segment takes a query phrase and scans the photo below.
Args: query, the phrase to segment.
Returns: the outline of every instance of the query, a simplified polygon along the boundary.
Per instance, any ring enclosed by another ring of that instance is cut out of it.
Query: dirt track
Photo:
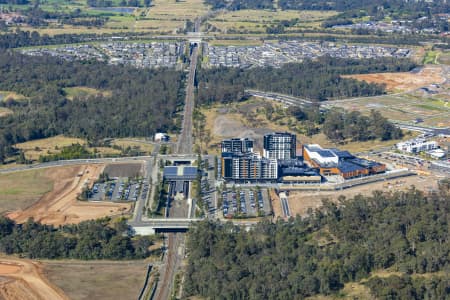
[[[54,300],[61,299],[69,299],[60,289],[50,284],[43,274],[41,264],[28,260],[20,259],[0,258],[0,276],[6,279],[0,282],[0,298],[11,300],[20,300],[24,299],[31,300],[45,300],[50,299]]]
[[[72,166],[57,168],[51,168],[46,171],[45,176],[47,176],[54,182],[52,191],[46,194],[36,203],[24,210],[12,212],[7,216],[19,223],[25,223],[31,216],[36,221],[47,224],[57,225],[78,223],[82,221],[99,218],[111,215],[118,215],[130,210],[130,204],[108,203],[94,203],[77,201],[77,198],[84,186],[92,186],[93,183],[104,169],[104,165],[85,165],[81,166]]]
[[[288,198],[290,211],[292,216],[298,215],[303,216],[308,216],[308,209],[314,210],[322,206],[322,199],[328,199],[334,202],[338,200],[339,196],[345,196],[348,200],[359,194],[370,196],[374,190],[378,190],[386,192],[394,190],[399,191],[409,189],[413,184],[417,189],[425,191],[437,188],[437,179],[433,176],[412,176],[402,178],[389,180],[381,182],[377,182],[354,187],[340,191],[291,191]],[[279,201],[274,204],[274,208],[275,218],[283,216],[281,211],[281,205]],[[280,207],[279,211],[275,209],[276,206]]]
[[[386,89],[389,91],[408,91],[412,90],[435,83],[442,83],[445,79],[442,68],[438,66],[427,66],[417,73],[406,72],[396,73],[381,73],[367,74],[347,75],[341,77],[348,78],[353,78],[371,83],[386,84]]]

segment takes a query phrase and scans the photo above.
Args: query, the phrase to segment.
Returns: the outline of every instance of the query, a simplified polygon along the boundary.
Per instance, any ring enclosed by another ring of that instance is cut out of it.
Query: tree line
[[[439,13],[447,13],[450,9],[450,5],[446,0],[428,1],[415,1],[393,0],[388,1],[382,0],[364,0],[360,1],[344,0],[278,0],[278,7],[284,10],[326,10],[324,11],[335,10],[341,12],[355,12],[364,11],[372,15],[376,15],[380,13],[395,13],[403,16],[408,15],[418,17],[428,14]],[[247,0],[233,0],[229,1],[223,0],[205,0],[205,3],[211,5],[213,9],[226,9],[230,10],[251,9],[274,9],[274,0],[259,0],[255,1]]]
[[[334,10],[342,12],[364,10],[373,16],[379,12],[385,12],[396,13],[403,16],[408,15],[422,13],[422,14],[433,13],[443,13],[448,12],[450,8],[450,4],[446,0],[426,1],[415,1],[393,0],[388,1],[382,0],[363,0],[359,1],[345,0],[280,0],[278,3],[279,7],[285,10],[289,9],[300,10]]]
[[[80,8],[69,12],[53,11],[52,12],[41,9],[38,5],[21,10],[21,14],[25,15],[24,22],[34,27],[39,26],[47,26],[50,22],[54,22],[56,21],[61,24],[68,24],[78,26],[96,26],[98,27],[104,25],[108,18],[115,14],[105,14],[97,16],[93,16],[82,12]]]
[[[116,260],[125,259],[141,259],[150,256],[149,247],[154,244],[155,237],[136,237],[132,238],[126,234],[128,229],[125,218],[116,222],[112,222],[107,218],[82,222],[78,224],[55,227],[51,225],[46,225],[35,222],[31,219],[23,224],[18,224],[11,220],[5,217],[0,217],[0,251],[6,254],[18,254],[30,258],[61,259],[67,258],[88,260],[95,259],[112,259]]]
[[[364,141],[377,139],[382,140],[400,139],[403,135],[402,130],[397,127],[384,117],[379,111],[371,110],[369,116],[363,115],[357,111],[348,112],[337,109],[322,111],[317,107],[302,108],[298,107],[292,107],[289,111],[290,115],[294,116],[302,124],[305,129],[305,134],[311,136],[320,132],[324,133],[326,137],[332,141],[340,143],[347,141]]]
[[[110,0],[87,0],[86,2],[88,6],[95,7],[112,7],[116,6],[125,7],[140,7],[144,6],[149,8],[151,4],[151,0],[146,0],[140,1],[142,0],[122,0],[118,3],[114,1]],[[117,3],[118,5],[115,4]]]
[[[198,295],[209,299],[301,299],[319,294],[330,295],[339,293],[346,282],[358,282],[377,270],[385,270],[407,274],[445,275],[449,268],[449,231],[450,195],[447,182],[447,188],[442,186],[438,192],[427,195],[413,187],[403,192],[390,192],[374,191],[371,196],[358,195],[351,199],[340,198],[340,205],[324,200],[323,207],[315,211],[310,210],[310,216],[303,218],[299,216],[285,221],[280,219],[273,223],[267,220],[259,223],[248,231],[230,223],[224,224],[217,221],[205,221],[198,223],[189,231],[187,241],[188,263],[184,290],[188,296]],[[387,277],[381,280],[371,280],[365,283],[379,299],[423,299],[421,295],[431,295],[430,299],[447,299],[449,290],[448,277],[437,280],[436,284],[426,283],[412,283],[416,289],[426,287],[415,294],[399,291],[396,297],[384,296],[386,290],[396,288],[396,278]],[[419,281],[426,277],[416,276],[414,280]],[[408,277],[404,277],[405,286],[409,285]]]
[[[415,278],[409,275],[400,276],[392,275],[390,277],[386,278],[375,277],[368,280],[367,285],[377,299],[443,299],[441,300],[447,299],[450,294],[450,278],[445,276],[435,276],[420,278],[421,277]]]
[[[322,131],[330,140],[337,142],[348,140],[353,141],[364,141],[378,139],[383,141],[385,140],[400,139],[403,135],[402,130],[390,122],[377,111],[371,110],[369,116],[362,115],[357,111],[353,111],[348,113],[336,110],[327,111],[323,124]]]
[[[29,3],[29,1],[27,0],[0,0],[0,4],[18,5],[24,5]]]
[[[273,0],[233,0],[229,1],[225,0],[205,0],[204,2],[209,5],[214,9],[227,9],[232,11],[244,9],[274,9]]]
[[[301,63],[292,63],[283,65],[279,68],[267,67],[258,67],[249,69],[227,68],[223,67],[208,69],[199,69],[196,79],[198,84],[198,104],[209,104],[215,102],[228,102],[240,100],[244,95],[244,89],[255,89],[266,91],[276,92],[319,101],[335,98],[381,95],[385,92],[384,86],[348,78],[342,78],[341,75],[383,72],[394,72],[409,71],[416,67],[415,63],[407,59],[389,58],[382,58],[362,60],[326,57],[319,57],[316,61],[308,59]]]
[[[114,34],[104,34],[100,35],[94,34],[58,34],[50,37],[48,34],[40,34],[36,31],[24,31],[17,29],[13,32],[0,34],[0,49],[6,49],[33,46],[48,45],[69,44],[102,40],[112,37]],[[121,36],[127,37],[131,39],[135,38],[144,33],[121,33]]]
[[[168,69],[150,70],[141,70],[125,66],[114,66],[95,61],[85,62],[70,62],[51,57],[33,57],[10,52],[0,53],[0,90],[14,91],[27,97],[27,101],[17,101],[9,99],[0,103],[1,106],[11,109],[14,113],[8,116],[0,118],[0,158],[14,153],[13,144],[24,141],[48,137],[60,134],[84,138],[94,141],[109,137],[150,136],[157,131],[177,131],[177,114],[182,108],[184,91],[183,87],[184,73]],[[113,92],[109,98],[100,93],[87,98],[67,100],[64,87],[84,86]]]

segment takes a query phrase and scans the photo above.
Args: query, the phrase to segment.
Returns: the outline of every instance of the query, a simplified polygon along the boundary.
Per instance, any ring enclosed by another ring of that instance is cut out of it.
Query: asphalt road
[[[54,161],[29,165],[18,166],[10,168],[0,169],[0,173],[9,173],[22,171],[29,170],[47,168],[61,166],[75,165],[84,164],[100,164],[105,163],[126,162],[130,162],[142,160],[148,160],[152,158],[151,156],[137,156],[135,157],[128,157],[108,158],[86,159],[80,159],[66,160]]]
[[[280,198],[283,211],[283,213],[285,217],[290,217],[290,213],[288,201],[287,197],[283,194],[280,193]]]
[[[139,194],[139,196],[137,199],[133,215],[131,222],[138,222],[143,219],[142,218],[144,211],[143,212],[144,205],[149,197],[150,194],[147,190],[147,197],[144,199],[142,199]],[[148,160],[147,159],[144,163],[144,178],[148,181],[146,182],[150,183],[150,178],[152,177],[153,171],[153,165],[152,161]],[[154,189],[149,184],[148,187]]]
[[[280,102],[289,105],[307,107],[315,104],[315,102],[309,100],[296,97],[288,95],[281,94],[279,93],[267,92],[255,90],[245,90],[246,94],[252,96],[257,97],[264,98]]]

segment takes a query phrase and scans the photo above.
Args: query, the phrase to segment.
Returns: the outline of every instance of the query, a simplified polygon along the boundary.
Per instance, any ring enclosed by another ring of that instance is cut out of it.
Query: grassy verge
[[[126,261],[122,262],[106,261],[94,261],[90,262],[78,261],[44,261],[44,272],[50,282],[61,288],[70,299],[96,299],[100,300],[105,299],[137,299],[144,280],[147,267],[147,262],[142,260],[137,261]]]
[[[437,64],[438,59],[439,55],[439,52],[437,51],[427,51],[425,54],[423,61],[423,64]]]
[[[36,202],[43,195],[51,190],[53,186],[53,182],[45,176],[46,170],[40,169],[42,170],[37,170],[18,172],[7,174],[0,174],[0,212],[10,211],[20,209],[24,209]]]

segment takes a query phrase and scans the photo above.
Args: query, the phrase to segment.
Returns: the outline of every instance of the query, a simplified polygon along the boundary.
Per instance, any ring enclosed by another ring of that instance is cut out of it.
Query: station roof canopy
[[[196,179],[197,174],[198,170],[197,167],[192,166],[188,166],[181,165],[177,166],[168,166],[164,167],[163,175],[165,180],[178,181],[183,180],[190,181]]]

